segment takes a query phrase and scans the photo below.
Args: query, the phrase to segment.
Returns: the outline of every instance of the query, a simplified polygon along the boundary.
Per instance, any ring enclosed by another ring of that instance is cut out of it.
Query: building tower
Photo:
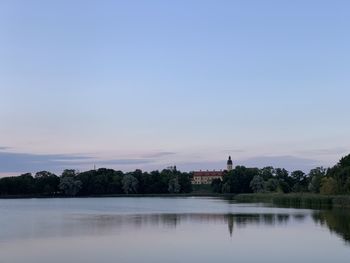
[[[227,163],[227,171],[231,171],[232,169],[233,164],[231,158],[231,156],[229,156]]]

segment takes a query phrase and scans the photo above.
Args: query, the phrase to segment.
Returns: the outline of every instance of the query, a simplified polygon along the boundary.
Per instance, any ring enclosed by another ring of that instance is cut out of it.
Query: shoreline
[[[329,208],[343,208],[350,209],[350,195],[327,195],[304,193],[290,193],[286,194],[276,193],[254,193],[252,194],[241,194],[235,195],[235,200],[242,202],[255,202],[270,203],[276,205],[285,207],[304,208],[320,209]]]
[[[119,194],[103,195],[99,195],[77,196],[68,196],[58,195],[54,196],[48,195],[16,195],[0,196],[0,199],[35,199],[35,198],[39,199],[43,199],[48,198],[46,199],[65,198],[105,198],[116,197],[114,198],[123,197],[232,197],[238,195],[230,193],[228,194],[206,193],[184,193],[182,194]]]
[[[253,193],[235,194],[231,193],[227,194],[211,193],[199,193],[191,192],[193,193],[171,194],[123,194],[101,195],[77,196],[64,196],[58,195],[54,196],[42,195],[22,195],[0,196],[0,199],[34,199],[77,198],[120,198],[127,197],[131,198],[154,197],[164,197],[168,198],[185,197],[211,197],[226,198],[240,202],[247,203],[251,203],[255,202],[260,203],[270,203],[275,205],[287,207],[308,208],[350,208],[350,195],[327,195],[304,193],[290,193],[286,194],[278,193]]]

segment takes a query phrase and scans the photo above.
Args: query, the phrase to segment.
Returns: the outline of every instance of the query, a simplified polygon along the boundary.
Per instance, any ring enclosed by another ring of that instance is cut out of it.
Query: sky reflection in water
[[[219,199],[207,198],[90,198],[88,199],[42,199],[20,200],[0,200],[0,257],[6,262],[37,262],[131,262],[211,262],[216,259],[222,262],[230,262],[234,259],[240,262],[287,262],[308,261],[328,262],[332,260],[338,262],[347,262],[350,255],[349,231],[350,214],[343,211],[317,211],[313,210],[269,207],[259,204],[238,204]]]

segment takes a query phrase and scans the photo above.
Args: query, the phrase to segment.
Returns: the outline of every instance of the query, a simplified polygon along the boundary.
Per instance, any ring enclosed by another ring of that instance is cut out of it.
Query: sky
[[[227,157],[231,155],[235,165],[284,167],[289,170],[301,169],[306,171],[317,166],[332,166],[343,156],[350,153],[350,73],[350,15],[350,2],[337,0],[235,0],[190,0],[164,1],[53,0],[0,0],[0,176],[45,170],[59,173],[66,168],[85,170],[92,169],[94,165],[127,171],[138,168],[145,170],[161,169],[174,164],[182,171],[225,169]]]

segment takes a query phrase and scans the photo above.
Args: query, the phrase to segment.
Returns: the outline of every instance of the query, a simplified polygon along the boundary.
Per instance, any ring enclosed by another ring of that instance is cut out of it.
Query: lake
[[[342,210],[316,210],[273,207],[267,204],[237,203],[233,201],[217,198],[201,198],[197,197],[175,198],[141,197],[143,198],[98,198],[46,199],[0,199],[0,263],[59,263],[63,262],[86,263],[171,262],[300,262],[350,262],[350,213]]]

